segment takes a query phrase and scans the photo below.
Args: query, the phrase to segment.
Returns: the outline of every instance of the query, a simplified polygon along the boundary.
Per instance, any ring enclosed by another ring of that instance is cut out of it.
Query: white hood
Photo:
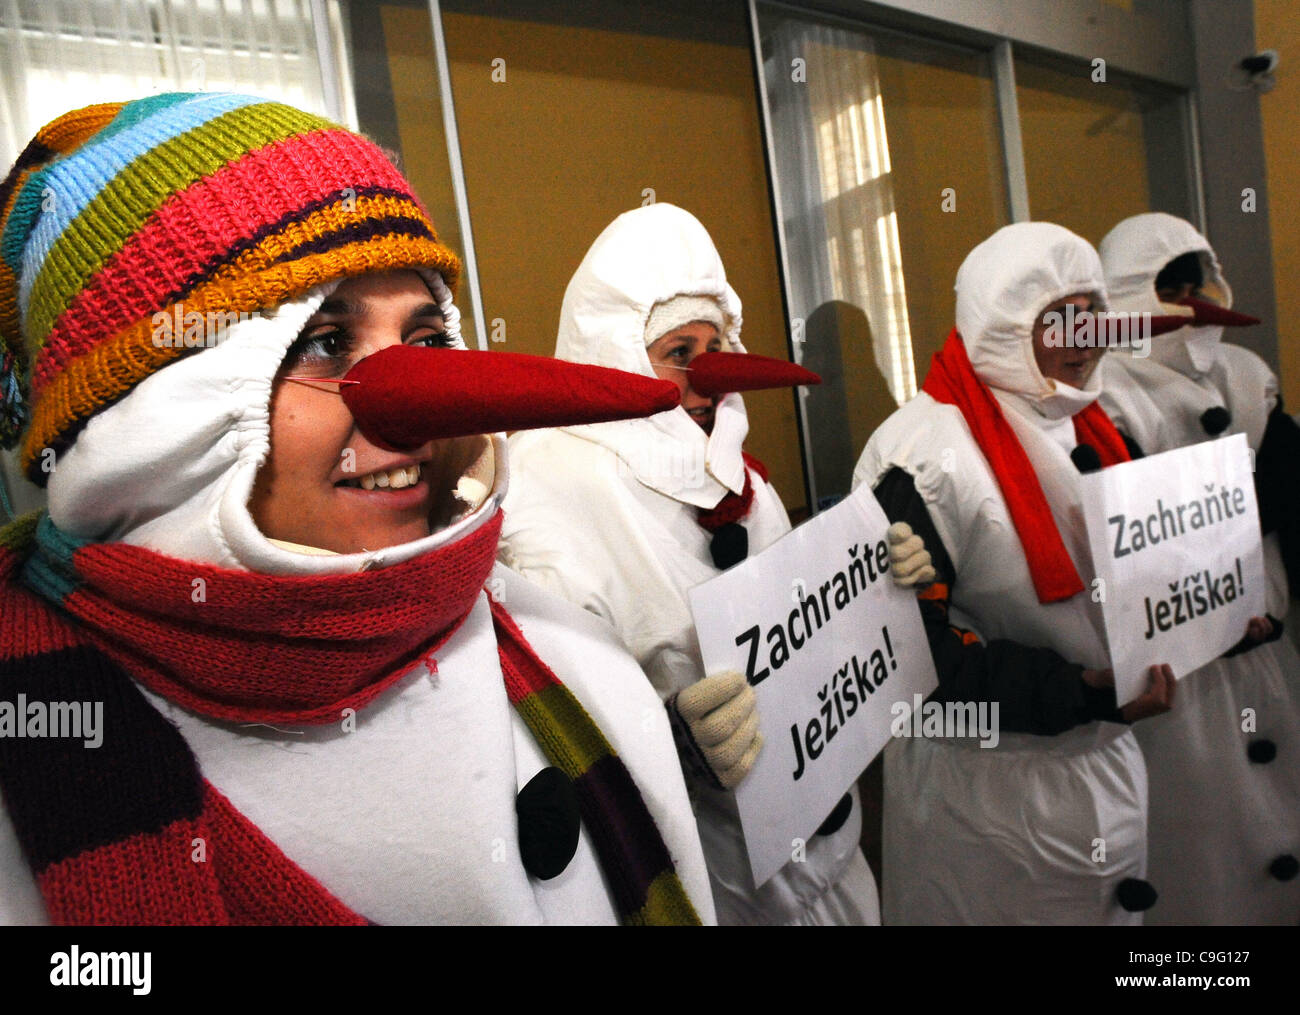
[[[1020,223],[1003,227],[969,253],[957,273],[955,322],[976,375],[991,388],[1017,398],[1051,420],[1073,415],[1095,400],[1100,389],[1096,370],[1082,390],[1043,377],[1034,358],[1032,332],[1035,321],[1052,304],[1074,293],[1090,293],[1096,310],[1108,309],[1102,270],[1096,251],[1084,240],[1061,226],[1049,223]]]
[[[596,239],[569,283],[563,301],[555,354],[559,359],[620,369],[649,377],[654,377],[643,335],[653,306],[681,294],[716,299],[725,317],[724,348],[740,353],[741,303],[727,281],[720,257],[704,226],[688,212],[669,204],[657,203],[619,215]],[[648,418],[565,428],[569,432],[612,450],[641,483],[671,498],[706,509],[714,507],[729,492],[742,492],[745,472],[740,450],[749,429],[743,401],[738,394],[727,394],[718,404],[712,434],[707,434],[680,406]]]
[[[1210,244],[1191,224],[1180,218],[1164,213],[1145,213],[1125,219],[1113,228],[1101,242],[1099,250],[1114,309],[1121,311],[1160,314],[1185,314],[1188,308],[1161,303],[1155,291],[1155,278],[1169,262],[1187,253],[1198,253],[1204,280],[1202,290],[1209,301],[1231,309],[1232,296]],[[1151,358],[1192,378],[1203,374],[1213,365],[1223,330],[1221,324],[1197,327],[1189,326],[1152,338]]]
[[[396,563],[457,540],[492,516],[506,492],[505,440],[492,438],[476,466],[492,493],[448,527],[413,542],[362,553],[296,552],[263,536],[246,507],[258,472],[270,447],[270,402],[275,373],[304,325],[338,284],[337,280],[318,287],[296,300],[227,327],[218,345],[180,359],[144,379],[122,400],[92,417],[58,462],[48,481],[48,509],[53,523],[74,536],[95,541],[122,541],[178,558],[268,574],[297,575],[349,573]],[[441,277],[431,271],[424,276],[444,313],[444,327],[457,346],[463,348],[458,312]],[[495,474],[487,476],[495,452]]]

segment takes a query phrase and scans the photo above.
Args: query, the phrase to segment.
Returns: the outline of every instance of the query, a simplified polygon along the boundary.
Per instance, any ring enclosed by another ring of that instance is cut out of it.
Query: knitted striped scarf
[[[123,543],[95,544],[70,539],[44,516],[30,515],[0,531],[0,710],[9,702],[21,725],[23,703],[103,702],[102,743],[93,751],[74,738],[14,735],[0,726],[0,789],[54,924],[366,924],[291,860],[205,779],[181,734],[149,703],[134,681],[213,720],[315,724],[338,721],[348,707],[359,709],[446,643],[467,617],[492,567],[501,523],[501,514],[456,544],[378,571],[307,578],[277,578],[180,561]],[[537,656],[501,605],[493,603],[493,618],[508,696],[551,763],[573,779],[581,812],[622,919],[627,924],[698,923],[657,827],[628,771],[584,708]]]

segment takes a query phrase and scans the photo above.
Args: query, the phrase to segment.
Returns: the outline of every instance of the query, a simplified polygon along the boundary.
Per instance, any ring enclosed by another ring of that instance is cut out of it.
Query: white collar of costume
[[[956,324],[976,376],[996,392],[1001,403],[1015,408],[1028,419],[1046,425],[1072,416],[1096,400],[1100,393],[1100,372],[1095,369],[1082,390],[1042,376],[1033,353],[1032,329],[1039,316],[1052,304],[1077,292],[1090,294],[1097,309],[1107,309],[1107,298],[1098,255],[1086,241],[1058,225],[1047,223],[1022,223],[1002,228],[969,253],[956,277]]]
[[[1232,295],[1213,250],[1206,239],[1188,221],[1163,213],[1147,213],[1125,219],[1113,228],[1101,242],[1099,249],[1113,306],[1118,311],[1158,314],[1185,314],[1188,308],[1161,303],[1155,291],[1155,279],[1164,267],[1177,257],[1190,253],[1198,254],[1204,280],[1202,290],[1210,300],[1231,309]],[[1216,362],[1224,328],[1220,325],[1189,326],[1151,338],[1150,356],[1153,360],[1194,379],[1208,373]]]
[[[727,283],[722,262],[704,227],[692,215],[670,204],[658,203],[619,215],[597,238],[569,283],[563,302],[555,354],[558,359],[603,366],[654,377],[644,339],[647,321],[655,305],[679,295],[707,297],[718,303],[727,322],[722,338],[727,350],[741,353],[741,301]],[[732,393],[719,400],[712,432],[708,434],[680,407],[646,418],[565,428],[568,432],[609,449],[639,482],[675,500],[709,510],[729,492],[742,493],[746,474],[741,449],[749,427],[742,396]]]
[[[315,288],[301,298],[226,327],[217,345],[182,358],[144,379],[125,398],[92,417],[58,462],[48,481],[48,508],[53,523],[74,536],[100,542],[118,541],[145,547],[168,556],[272,575],[314,575],[348,573],[394,564],[459,540],[492,517],[505,495],[508,478],[504,436],[496,435],[485,441],[484,453],[470,469],[481,475],[496,461],[488,491],[447,527],[413,542],[362,553],[332,554],[270,540],[259,531],[246,507],[259,469],[268,456],[270,441],[270,401],[276,372],[303,327],[338,283],[332,282]],[[459,314],[440,275],[422,272],[443,312],[446,331],[460,347]]]

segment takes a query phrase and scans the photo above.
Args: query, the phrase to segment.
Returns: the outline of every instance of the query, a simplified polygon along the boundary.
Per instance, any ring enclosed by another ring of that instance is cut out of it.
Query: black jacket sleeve
[[[1285,412],[1279,395],[1277,405],[1269,417],[1255,464],[1255,482],[1263,534],[1277,532],[1289,585],[1294,594],[1300,587],[1300,428],[1292,417]]]
[[[950,625],[947,612],[957,577],[950,557],[909,474],[897,466],[884,475],[873,491],[891,522],[904,521],[924,540],[938,574],[934,583],[917,596],[940,685],[930,699],[943,702],[998,702],[999,724],[1004,731],[1055,734],[1094,720],[1121,721],[1113,688],[1096,689],[1082,681],[1083,666],[1068,662],[1052,649],[1030,647],[1003,638],[983,644],[975,634]]]

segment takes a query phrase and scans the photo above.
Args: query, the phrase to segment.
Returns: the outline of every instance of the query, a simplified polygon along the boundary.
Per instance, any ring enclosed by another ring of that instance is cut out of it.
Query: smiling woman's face
[[[359,432],[335,385],[284,379],[290,377],[341,379],[357,361],[388,346],[402,343],[438,347],[448,344],[442,314],[422,278],[412,270],[401,270],[346,279],[312,316],[285,357],[272,393],[270,455],[257,476],[248,509],[263,534],[269,538],[345,553],[373,550],[422,538],[454,510],[451,492],[459,475],[481,449],[482,437],[431,442],[412,451],[390,452],[377,447]]]
[[[673,330],[656,339],[646,350],[656,377],[677,383],[681,396],[681,404],[693,420],[709,434],[712,429],[718,398],[699,395],[690,386],[689,363],[699,354],[721,350],[721,341],[716,326],[707,322],[695,321]]]

